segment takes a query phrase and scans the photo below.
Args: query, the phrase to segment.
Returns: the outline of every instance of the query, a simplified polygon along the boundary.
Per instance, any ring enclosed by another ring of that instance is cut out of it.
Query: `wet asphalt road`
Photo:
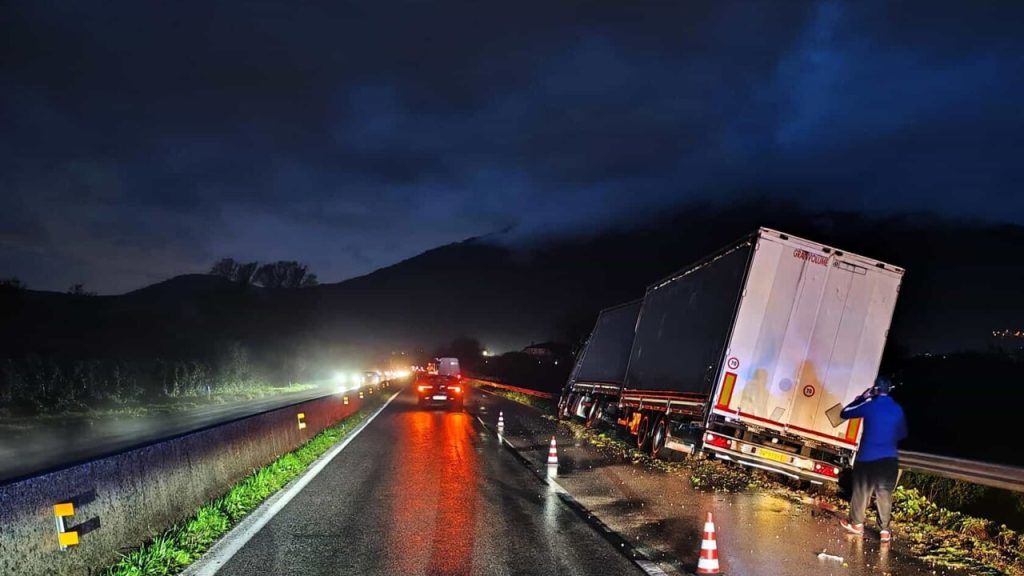
[[[346,574],[431,575],[510,574],[537,575],[644,574],[561,501],[552,489],[539,480],[475,419],[476,402],[470,399],[467,412],[419,409],[410,390],[402,393],[219,570],[220,575],[337,575]]]
[[[568,428],[532,409],[496,396],[480,393],[474,409],[492,430],[500,410],[504,415],[504,437],[538,470],[544,470],[550,436],[558,438],[559,465],[557,481],[583,506],[669,572],[687,573],[695,569],[706,512],[714,513],[723,572],[735,576],[791,576],[866,575],[928,576],[937,574],[967,576],[966,572],[934,567],[916,559],[898,538],[893,544],[881,544],[873,527],[873,517],[864,538],[848,535],[837,526],[837,514],[821,508],[813,498],[781,493],[716,494],[693,491],[685,477],[627,461],[575,438]],[[844,558],[842,562],[816,557],[822,551]]]
[[[186,411],[167,413],[153,413],[140,416],[109,416],[85,419],[77,418],[39,418],[23,429],[8,429],[0,433],[0,483],[52,469],[97,458],[216,424],[328,395],[333,389],[322,387],[258,399],[194,407]]]

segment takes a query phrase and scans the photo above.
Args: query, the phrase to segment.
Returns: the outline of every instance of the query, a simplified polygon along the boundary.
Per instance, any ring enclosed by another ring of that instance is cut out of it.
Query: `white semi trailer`
[[[861,433],[860,421],[839,419],[840,408],[872,384],[877,373],[903,275],[901,268],[762,227],[755,233],[649,287],[642,299],[603,311],[560,399],[559,415],[583,417],[590,426],[604,419],[626,427],[641,448],[655,454],[665,448],[686,452],[705,450],[725,459],[810,481],[833,481],[854,460]]]

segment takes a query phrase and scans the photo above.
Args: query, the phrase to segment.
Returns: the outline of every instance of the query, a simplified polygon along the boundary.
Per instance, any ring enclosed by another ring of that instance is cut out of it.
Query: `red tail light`
[[[423,392],[431,390],[434,386],[426,385],[422,385],[418,386],[418,392]]]
[[[841,471],[840,467],[814,462],[814,472],[834,478],[838,478],[838,476]]]
[[[447,390],[452,391],[456,393],[461,393],[463,389],[459,386],[449,386]]]
[[[705,443],[711,446],[726,449],[732,449],[732,441],[728,439],[708,432],[705,436]]]

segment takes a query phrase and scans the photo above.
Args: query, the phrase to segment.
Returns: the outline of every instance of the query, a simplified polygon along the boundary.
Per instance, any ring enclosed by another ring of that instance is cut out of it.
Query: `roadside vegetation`
[[[524,405],[530,406],[548,414],[555,414],[556,401],[491,386],[477,380],[473,380],[474,386],[489,393],[497,395]]]
[[[248,350],[239,343],[230,343],[221,346],[213,359],[188,361],[155,359],[151,360],[80,359],[39,356],[0,359],[0,417],[35,417],[51,415],[97,415],[114,414],[137,415],[153,411],[172,411],[192,408],[200,403],[219,403],[253,399],[270,395],[312,388],[309,384],[288,383],[283,385],[274,384],[250,360]]]
[[[966,569],[972,574],[983,575],[994,575],[1005,574],[1013,576],[1024,575],[1024,539],[1021,534],[1004,525],[944,508],[931,501],[915,489],[900,485],[894,494],[893,516],[896,535],[906,540],[917,557],[936,565]]]
[[[904,473],[894,495],[893,513],[894,531],[897,538],[907,543],[915,556],[935,566],[962,569],[980,576],[1024,576],[1024,536],[1019,525],[1002,523],[1024,519],[1024,495],[917,473]],[[781,497],[806,503],[808,496],[769,474],[705,458],[697,458],[678,461],[655,459],[637,450],[629,437],[616,428],[587,429],[579,421],[561,421],[577,437],[615,457],[654,468],[686,478],[695,490],[737,493],[749,490],[770,490]],[[521,394],[487,387],[487,391],[541,410],[545,418],[554,419],[555,402]],[[847,502],[838,496],[835,485],[828,485],[814,494],[818,507],[838,515],[846,513]],[[966,513],[974,510],[988,510],[998,522]]]
[[[383,401],[383,395],[369,396],[361,410],[315,436],[301,447],[280,457],[270,464],[254,471],[229,490],[221,497],[204,505],[185,521],[158,535],[144,545],[123,555],[115,564],[104,571],[103,576],[161,576],[179,573],[202,556],[214,543],[273,494],[301,475],[309,466],[371,415]]]

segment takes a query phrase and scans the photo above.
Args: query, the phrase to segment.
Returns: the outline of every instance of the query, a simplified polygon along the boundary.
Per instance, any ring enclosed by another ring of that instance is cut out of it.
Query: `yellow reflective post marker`
[[[343,399],[343,403],[344,405],[348,405],[349,404],[349,400],[348,396],[344,396]]]
[[[79,536],[77,531],[71,531],[69,532],[62,532],[58,534],[58,538],[61,549],[64,550],[71,546],[75,546],[79,545]]]
[[[69,502],[55,504],[53,508],[54,510],[54,515],[58,517],[63,517],[72,516],[75,514],[74,507],[73,503]]]
[[[297,415],[298,425],[298,429],[301,430],[306,428],[306,424],[304,420],[306,414],[302,413],[298,413]]]
[[[72,502],[66,502],[53,505],[54,515],[59,547],[61,551],[65,551],[70,547],[79,545],[79,535],[77,531],[66,531],[64,518],[72,516],[75,514],[74,506]]]

